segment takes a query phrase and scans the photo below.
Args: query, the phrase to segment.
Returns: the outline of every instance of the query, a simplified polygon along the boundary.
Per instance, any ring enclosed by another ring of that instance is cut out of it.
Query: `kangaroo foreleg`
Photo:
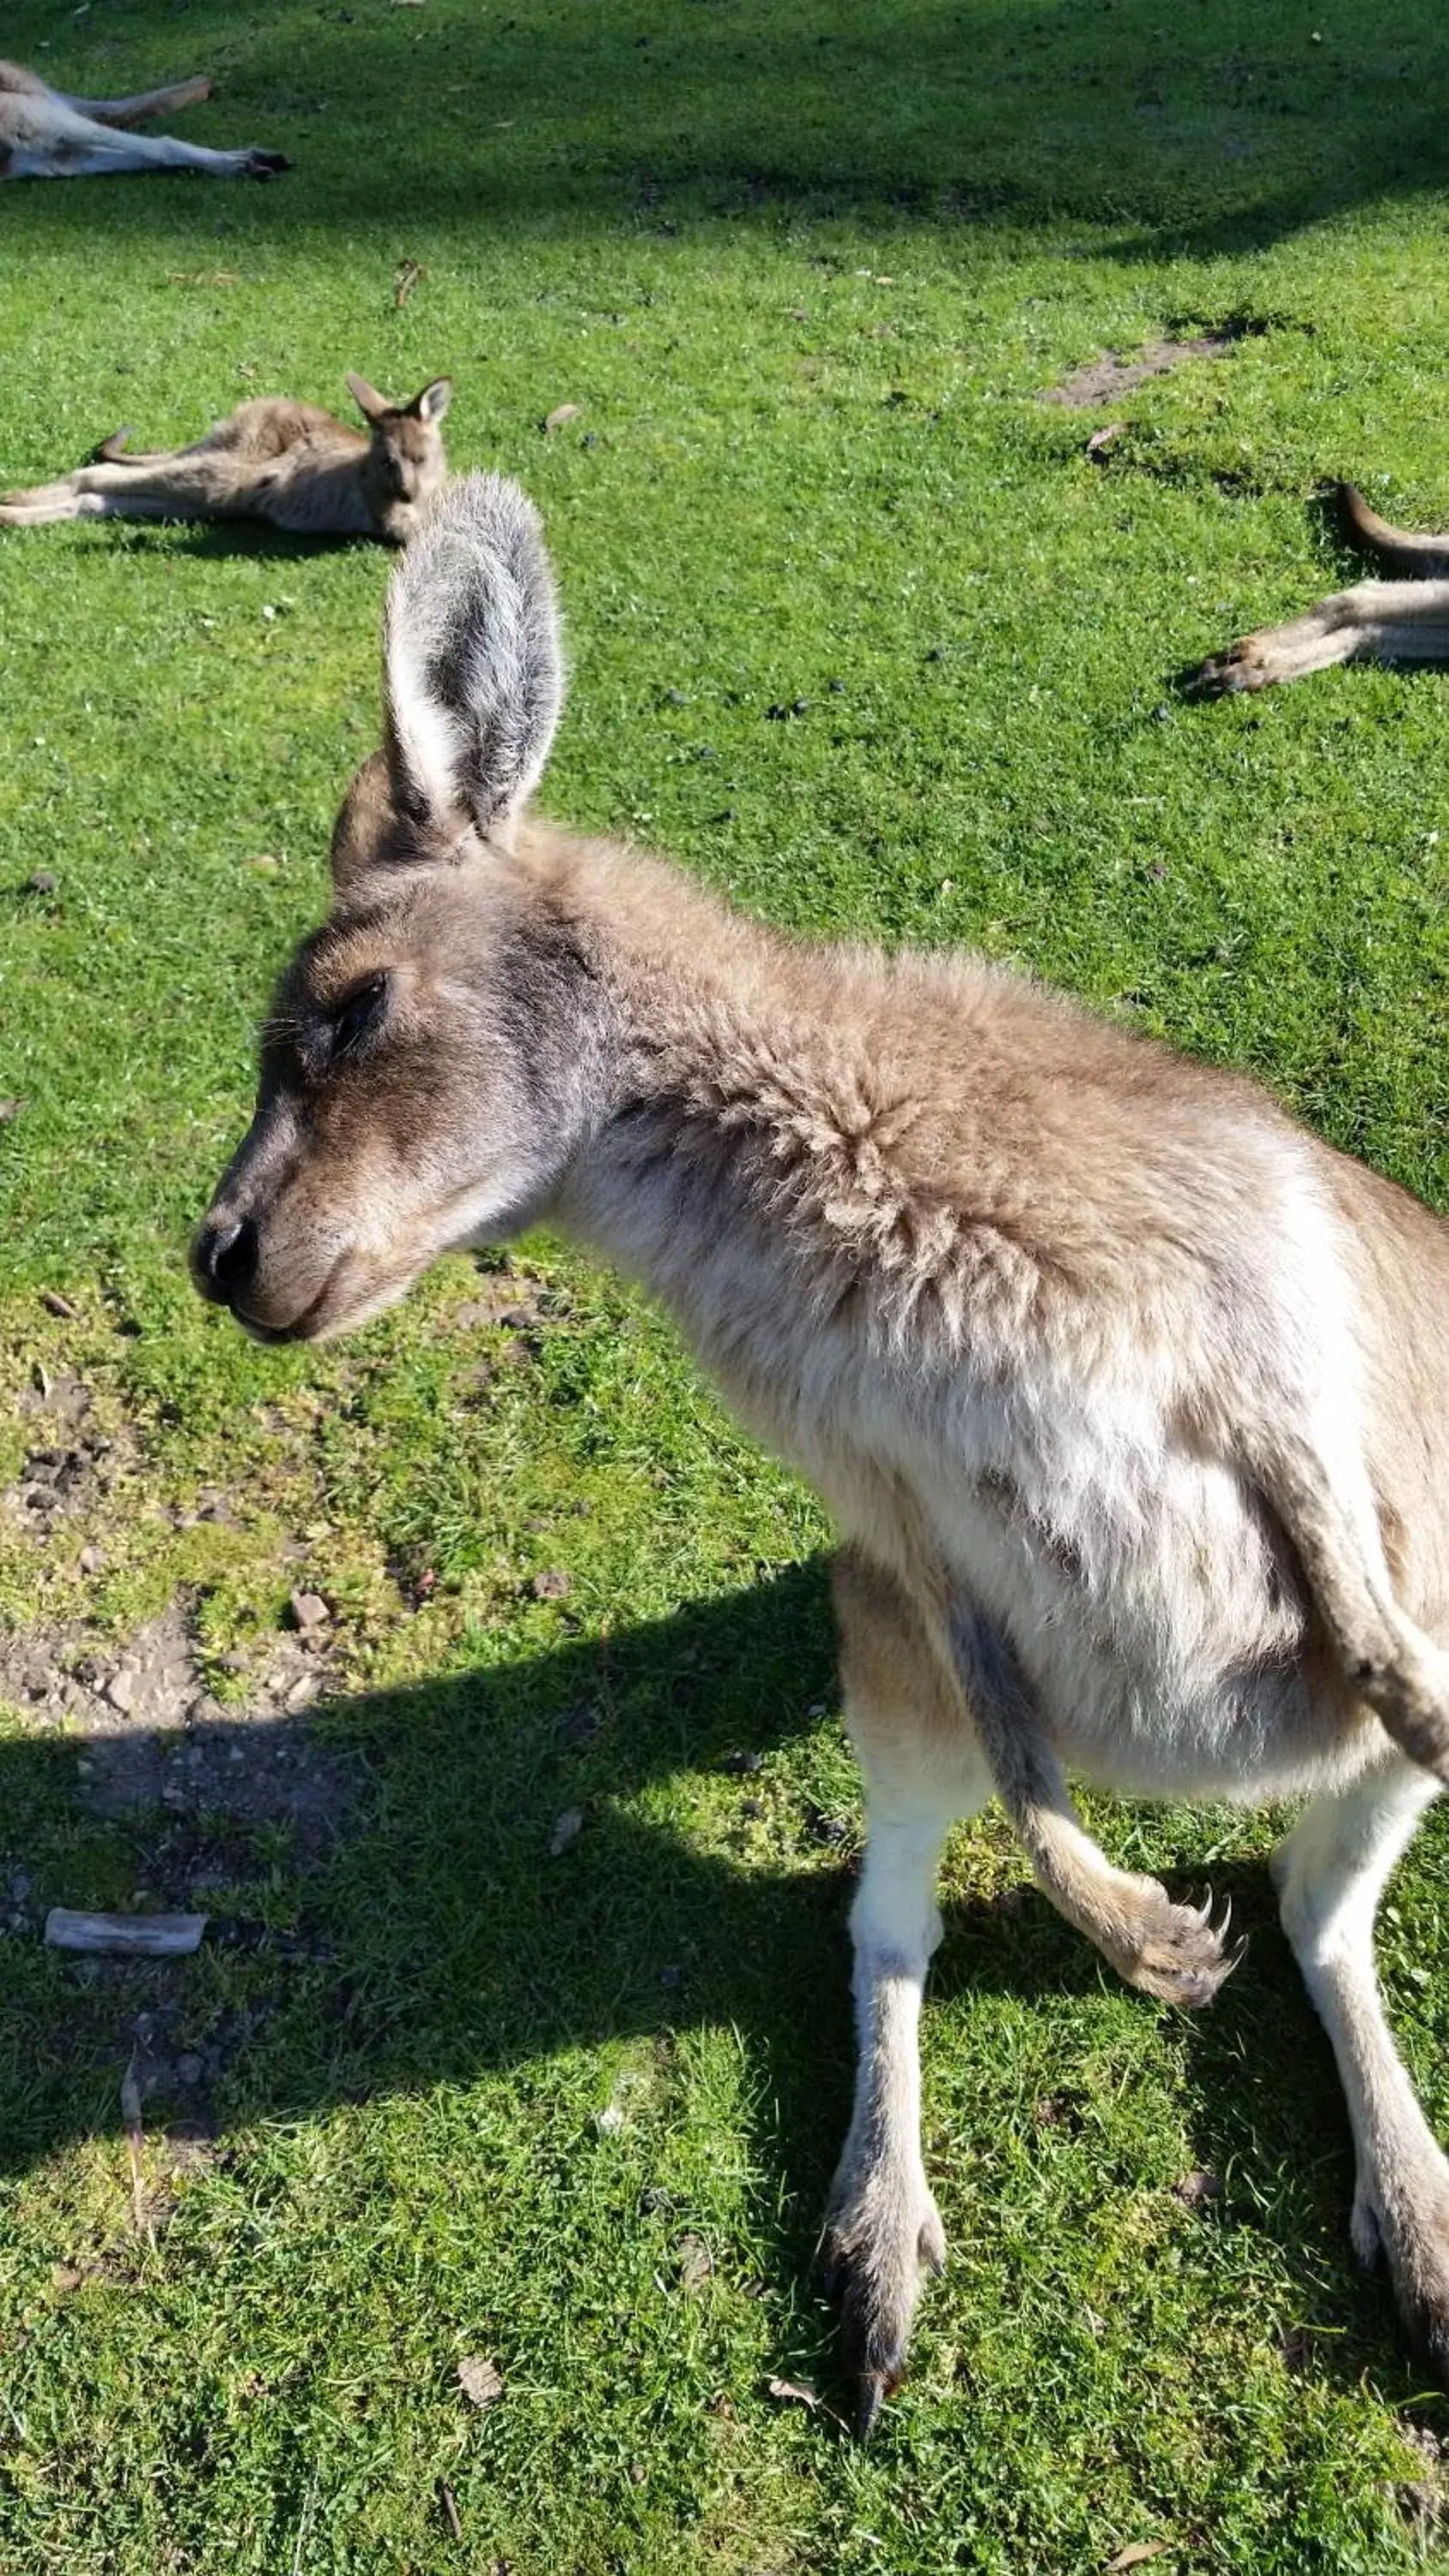
[[[1061,1914],[1092,1941],[1127,1983],[1172,2004],[1194,2007],[1208,2003],[1237,1962],[1238,1952],[1224,1949],[1228,1912],[1213,1920],[1210,1901],[1198,1908],[1173,1902],[1157,1879],[1116,1869],[1090,1838],[1075,1811],[1028,1680],[1003,1633],[968,1605],[957,1603],[948,1616],[948,1652],[1001,1800],[1023,1844],[1039,1887]]]

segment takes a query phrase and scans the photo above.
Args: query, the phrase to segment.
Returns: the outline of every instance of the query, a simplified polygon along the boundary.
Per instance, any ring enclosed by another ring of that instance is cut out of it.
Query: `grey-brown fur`
[[[847,1717],[865,1775],[870,1834],[853,1920],[860,2065],[855,2112],[830,2201],[828,2236],[865,2427],[902,2372],[920,2270],[945,2258],[920,2149],[917,2012],[936,1938],[935,1869],[950,1824],[1000,1794],[1047,1898],[1144,1992],[1182,2005],[1205,2002],[1230,1966],[1222,1922],[1107,1861],[1073,1808],[1067,1774],[1128,1793],[1308,1801],[1276,1861],[1283,1918],[1342,2068],[1358,2158],[1353,2241],[1388,2256],[1406,2318],[1449,2366],[1449,2177],[1397,2057],[1374,1981],[1372,1915],[1386,1874],[1449,1767],[1449,1526],[1441,1490],[1449,1427],[1449,1230],[1410,1196],[1312,1138],[1247,1081],[1186,1062],[977,959],[793,943],[750,921],[656,859],[561,832],[519,810],[546,754],[558,689],[550,584],[527,503],[488,476],[455,488],[394,577],[388,617],[389,743],[354,778],[334,835],[334,913],[288,968],[267,1030],[257,1111],[195,1246],[197,1284],[264,1340],[312,1339],[353,1325],[401,1293],[439,1253],[549,1218],[649,1282],[743,1418],[823,1493],[844,1535],[837,1580]]]
[[[179,111],[210,96],[210,81],[200,76],[151,92],[111,100],[91,100],[56,92],[22,65],[0,61],[0,179],[57,178],[187,169],[220,176],[270,179],[292,166],[284,155],[252,147],[221,152],[168,137],[140,136],[124,131],[161,113]]]
[[[1327,598],[1297,619],[1246,636],[1201,663],[1189,683],[1198,694],[1209,696],[1255,690],[1348,662],[1434,664],[1449,661],[1449,534],[1418,533],[1393,527],[1374,512],[1353,485],[1340,484],[1336,494],[1347,533],[1398,578],[1388,581],[1366,581]]]
[[[273,396],[244,404],[192,445],[172,451],[130,452],[125,431],[104,442],[98,459],[54,483],[0,494],[0,527],[36,526],[99,515],[168,520],[252,519],[306,536],[368,537],[400,545],[408,540],[446,477],[446,456],[439,426],[452,396],[448,378],[431,381],[409,404],[395,404],[355,374],[347,382],[369,426],[365,436],[317,406]]]

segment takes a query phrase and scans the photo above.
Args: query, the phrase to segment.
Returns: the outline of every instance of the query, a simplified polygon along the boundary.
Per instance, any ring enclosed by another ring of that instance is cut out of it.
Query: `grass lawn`
[[[859,2576],[947,2570],[1284,2575],[1449,2566],[1449,2411],[1401,2351],[1386,2294],[1348,2256],[1349,2152],[1333,2069],[1276,1927],[1261,1865],[1274,1820],[1111,1808],[1093,1819],[1115,1855],[1231,1892],[1250,1955],[1208,2016],[1164,2016],[1120,1987],[1035,1895],[999,1819],[959,1834],[924,2037],[927,2150],[954,2257],[925,2300],[911,2380],[867,2454],[847,2442],[812,2244],[850,2090],[846,1917],[860,1803],[835,1709],[821,1512],[731,1428],[645,1305],[547,1239],[490,1268],[446,1264],[404,1310],[323,1355],[258,1352],[190,1293],[183,1246],[249,1108],[253,1032],[290,939],[321,913],[331,812],[375,732],[383,555],[227,532],[89,524],[0,543],[0,1242],[0,2568],[81,2576],[499,2576]],[[0,483],[57,472],[124,420],[160,444],[267,390],[342,403],[348,367],[403,395],[452,372],[451,454],[516,472],[540,502],[565,589],[574,689],[547,795],[562,818],[657,843],[764,914],[825,931],[975,943],[1272,1084],[1323,1131],[1445,1205],[1449,689],[1433,674],[1336,673],[1256,703],[1186,704],[1174,671],[1345,576],[1314,481],[1350,471],[1394,518],[1449,522],[1449,24],[1432,0],[1200,0],[795,0],[254,0],[11,0],[3,43],[64,87],[109,93],[208,68],[219,95],[177,130],[294,155],[274,187],[149,179],[7,189],[0,204]],[[1394,2017],[1430,2115],[1449,2133],[1449,1829],[1430,1823],[1386,1908],[1382,1950]],[[183,1963],[75,1963],[40,1947],[51,1903],[202,1907],[209,1935]],[[1231,325],[1234,345],[1078,410],[1039,397],[1104,350]],[[461,2360],[491,2363],[503,2394],[473,2403]],[[313,1592],[329,1614],[303,1638],[287,1605]]]

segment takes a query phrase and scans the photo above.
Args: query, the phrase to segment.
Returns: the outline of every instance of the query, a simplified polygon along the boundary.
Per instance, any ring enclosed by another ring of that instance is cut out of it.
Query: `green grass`
[[[819,1510],[729,1427],[646,1308],[549,1242],[518,1257],[529,1327],[459,1323],[479,1284],[460,1263],[353,1344],[314,1358],[257,1353],[189,1293],[183,1245],[244,1118],[267,979],[323,903],[325,835],[348,768],[376,739],[381,554],[113,524],[9,537],[0,550],[0,1096],[0,1374],[18,1397],[67,1366],[90,1386],[111,1469],[40,1544],[4,1520],[0,1620],[80,1653],[182,1600],[215,1691],[237,1698],[299,1582],[327,1593],[341,1644],[319,1733],[352,1795],[332,1847],[185,1809],[107,1822],[78,1794],[83,1743],[18,1704],[3,1726],[4,1868],[28,1872],[0,1936],[0,2567],[127,2576],[470,2570],[548,2576],[1097,2570],[1141,2540],[1168,2576],[1449,2567],[1447,2490],[1424,2446],[1449,2425],[1346,2252],[1349,2154],[1331,2066],[1274,1924],[1261,1866],[1269,1820],[1104,1810],[1113,1851],[1231,1889],[1251,1955],[1209,2016],[1166,2019],[1116,1986],[1035,1897],[998,1822],[961,1834],[924,2039],[928,2151],[955,2258],[925,2302],[912,2379],[869,2454],[846,2444],[812,2242],[849,2095],[845,1914],[860,1811],[835,1708]],[[219,94],[184,130],[291,151],[296,173],[268,190],[149,180],[5,190],[0,481],[58,471],[125,419],[151,444],[270,389],[341,403],[349,366],[402,393],[453,372],[452,455],[517,472],[542,505],[568,604],[573,693],[548,792],[562,817],[658,843],[753,907],[796,926],[978,944],[1273,1084],[1323,1131],[1444,1204],[1449,698],[1434,675],[1334,674],[1260,703],[1191,708],[1171,685],[1182,663],[1337,583],[1346,562],[1309,501],[1320,474],[1353,472],[1396,517],[1449,521],[1443,11],[1090,0],[797,0],[426,0],[426,7],[13,2],[5,47],[82,91],[213,70]],[[1382,1943],[1394,2014],[1429,2112],[1449,2131],[1449,1835],[1431,1824],[1392,1895]],[[44,1905],[182,1901],[201,1878],[223,1923],[189,1964],[88,1972],[38,1947]],[[145,2013],[157,2052],[205,2057],[215,2140],[176,2169],[165,2086],[148,2098],[137,2230],[119,2084]],[[1102,348],[1235,320],[1236,348],[1079,414],[1035,396]],[[455,2363],[485,2353],[504,2398],[472,2410]],[[0,1484],[41,1435],[21,1410],[0,1427]],[[771,2400],[771,2377],[816,2382],[821,2412]],[[1082,451],[1108,417],[1130,426],[1103,470]],[[1172,2186],[1201,2169],[1225,2189],[1194,2212]]]

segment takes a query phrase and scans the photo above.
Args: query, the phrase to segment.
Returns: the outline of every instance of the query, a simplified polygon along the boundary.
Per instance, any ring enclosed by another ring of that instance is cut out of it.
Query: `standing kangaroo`
[[[1351,483],[1336,486],[1336,500],[1348,535],[1400,579],[1364,582],[1326,598],[1296,619],[1246,635],[1199,665],[1187,683],[1195,694],[1208,697],[1256,690],[1350,661],[1438,665],[1449,661],[1449,534],[1418,533],[1394,528],[1375,513]]]
[[[1387,2257],[1407,2323],[1449,2370],[1449,2173],[1398,2058],[1376,1985],[1371,1923],[1387,1875],[1449,1770],[1449,1230],[1407,1193],[1313,1138],[1248,1081],[1189,1063],[975,958],[798,943],[743,917],[663,863],[529,815],[562,697],[551,582],[535,513],[507,481],[479,474],[454,485],[394,574],[386,613],[387,745],[356,773],[334,830],[332,917],[297,950],[266,1030],[256,1111],[193,1247],[196,1284],[262,1342],[319,1340],[378,1312],[441,1254],[549,1220],[626,1267],[662,1298],[747,1424],[818,1487],[845,1535],[835,1577],[848,1723],[864,1769],[870,1838],[852,1917],[860,2057],[854,2113],[832,2192],[827,2232],[864,2431],[902,2375],[920,2268],[945,2259],[919,2138],[918,2008],[939,1925],[934,1879],[949,1826],[1000,1796],[1047,1898],[1135,1986],[1174,2005],[1206,2004],[1233,1963],[1222,1920],[1109,1863],[1076,1816],[1066,1772],[1131,1795],[1308,1801],[1273,1863],[1285,1927],[1338,2058],[1357,2150],[1352,2242]]]
[[[0,526],[31,526],[95,516],[173,520],[254,518],[299,535],[369,536],[400,545],[413,533],[423,507],[446,480],[446,458],[439,425],[452,398],[449,378],[434,379],[406,406],[395,405],[354,373],[346,381],[370,428],[366,436],[313,405],[274,396],[244,404],[189,447],[129,454],[124,431],[103,443],[98,459],[53,483],[0,494]]]
[[[200,76],[151,92],[110,100],[91,100],[58,93],[20,65],[0,60],[0,179],[59,178],[193,168],[213,175],[268,179],[292,167],[286,156],[252,147],[220,151],[165,137],[140,137],[115,131],[203,101],[210,96],[210,80]]]

